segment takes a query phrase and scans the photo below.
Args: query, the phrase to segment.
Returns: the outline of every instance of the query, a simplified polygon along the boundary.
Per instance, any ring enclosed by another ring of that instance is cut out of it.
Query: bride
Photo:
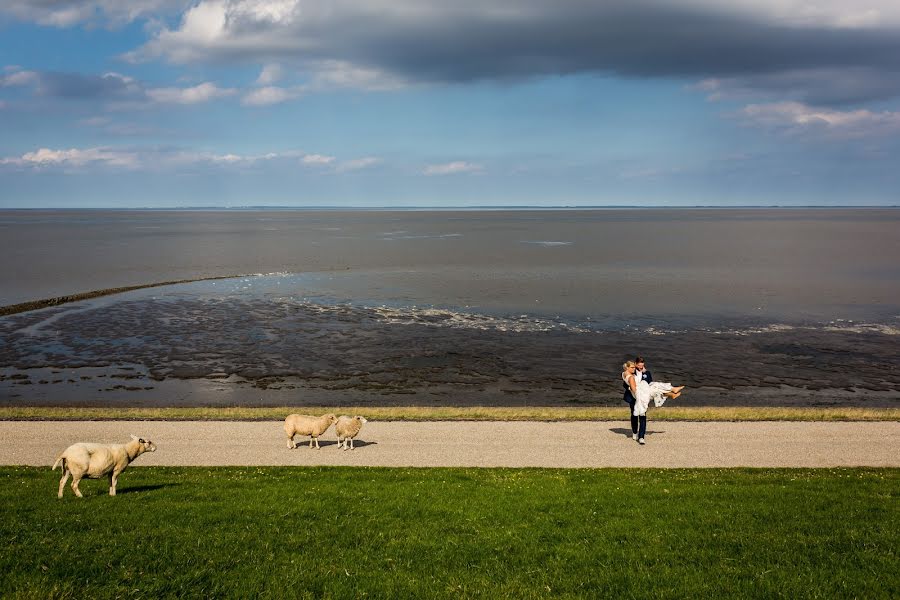
[[[645,415],[652,399],[655,406],[659,407],[663,405],[667,398],[678,398],[685,386],[674,386],[670,383],[656,382],[647,383],[643,380],[636,380],[635,374],[636,364],[632,361],[627,361],[623,366],[622,378],[630,388],[635,401],[633,412],[634,416],[641,416]]]

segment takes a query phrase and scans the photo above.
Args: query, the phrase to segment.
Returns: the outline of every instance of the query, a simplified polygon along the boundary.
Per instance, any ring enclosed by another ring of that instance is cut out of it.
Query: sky
[[[900,1],[883,0],[319,0],[0,0],[0,208],[271,206],[383,207],[388,206],[857,206],[900,205]]]

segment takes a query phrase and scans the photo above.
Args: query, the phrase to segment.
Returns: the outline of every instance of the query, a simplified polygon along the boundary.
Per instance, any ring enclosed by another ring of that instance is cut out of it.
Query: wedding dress
[[[646,414],[652,399],[654,406],[659,407],[663,405],[667,398],[664,394],[672,391],[673,387],[671,383],[657,382],[648,383],[643,380],[638,380],[635,374],[636,382],[636,392],[633,394],[636,400],[634,407],[634,416],[641,416]],[[627,384],[628,374],[623,372],[622,378]]]

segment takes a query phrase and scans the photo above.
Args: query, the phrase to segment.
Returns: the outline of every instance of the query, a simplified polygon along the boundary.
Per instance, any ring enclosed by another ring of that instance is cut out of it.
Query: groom
[[[647,368],[646,368],[644,359],[640,356],[635,357],[636,369],[636,375],[640,374],[641,379],[648,383],[652,383],[653,379],[651,374]]]
[[[623,382],[623,386],[625,390],[624,396],[624,400],[629,406],[632,434],[633,440],[639,440],[643,443],[646,430],[646,415],[634,416],[634,409],[636,401],[627,382]],[[635,371],[636,382],[642,380],[647,381],[648,384],[652,382],[652,375],[646,367],[643,357],[637,356],[634,360],[637,367]]]

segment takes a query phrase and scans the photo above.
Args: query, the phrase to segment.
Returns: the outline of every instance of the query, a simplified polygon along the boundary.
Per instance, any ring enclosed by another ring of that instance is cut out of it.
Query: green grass
[[[106,482],[84,481],[85,499],[55,499],[58,475],[45,468],[0,467],[0,598],[204,597],[263,598],[607,597],[618,598],[675,597],[897,598],[900,593],[898,554],[900,550],[900,469],[751,470],[611,470],[310,468],[132,468],[121,477],[118,497],[106,497]]]
[[[620,420],[627,411],[626,405],[611,407],[420,407],[412,406],[390,407],[321,407],[309,406],[277,407],[162,407],[158,408],[74,407],[0,407],[0,420],[224,420],[228,421],[281,420],[290,413],[321,414],[332,412],[338,414],[361,414],[373,420],[390,421],[434,421],[439,420],[496,421],[535,421]],[[652,411],[652,419],[666,421],[900,421],[900,409],[847,407],[840,408],[778,407],[663,407]]]

